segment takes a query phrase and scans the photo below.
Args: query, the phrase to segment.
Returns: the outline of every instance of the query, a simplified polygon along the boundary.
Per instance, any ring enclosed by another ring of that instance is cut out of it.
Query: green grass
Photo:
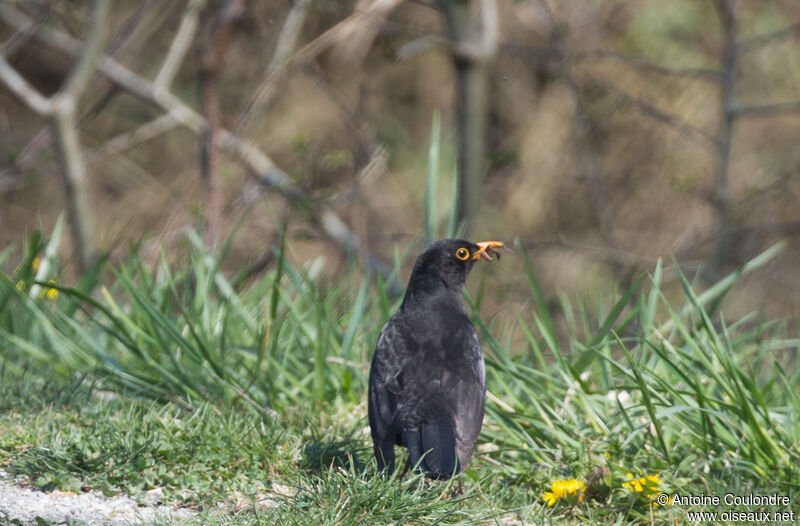
[[[12,262],[10,249],[0,255],[0,264],[10,270],[0,276],[0,467],[42,489],[98,489],[109,495],[124,492],[140,499],[157,489],[163,501],[198,509],[198,521],[229,524],[488,523],[515,520],[559,524],[619,524],[687,522],[686,509],[674,506],[650,507],[648,499],[621,486],[628,476],[660,475],[660,490],[685,494],[789,494],[796,516],[800,505],[800,370],[796,365],[799,340],[790,338],[782,324],[749,318],[729,322],[722,313],[723,298],[740,276],[754,270],[775,254],[774,248],[708,290],[700,291],[681,274],[682,301],[666,299],[661,264],[617,297],[577,308],[564,296],[556,308],[546,301],[525,252],[514,255],[524,261],[527,302],[485,320],[479,316],[481,300],[492,292],[482,288],[470,303],[487,359],[487,417],[474,460],[459,481],[438,484],[413,476],[389,479],[376,473],[367,430],[365,393],[368,366],[377,333],[400,299],[388,296],[382,285],[354,273],[324,286],[312,267],[296,268],[278,253],[279,266],[250,284],[220,272],[225,250],[218,259],[204,252],[197,236],[189,235],[176,260],[145,266],[134,250],[125,262],[113,266],[103,262],[74,287],[48,281],[60,271],[53,247],[59,242],[59,229],[48,240],[37,234],[27,241],[22,259]],[[583,502],[564,499],[547,508],[541,499],[554,480],[574,478],[587,483]]]

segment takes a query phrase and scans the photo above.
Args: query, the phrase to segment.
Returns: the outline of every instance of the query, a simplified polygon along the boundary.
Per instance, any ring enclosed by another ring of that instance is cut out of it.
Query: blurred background
[[[800,4],[795,0],[515,0],[286,0],[216,1],[118,0],[114,2],[0,0],[0,245],[20,254],[8,259],[9,272],[20,259],[25,237],[38,228],[49,234],[63,212],[67,231],[59,251],[67,284],[102,253],[119,262],[133,247],[155,262],[162,248],[169,257],[180,258],[187,230],[201,231],[209,248],[229,242],[226,270],[251,278],[276,264],[274,253],[286,224],[286,248],[297,265],[317,261],[324,280],[356,267],[388,273],[406,252],[410,255],[394,278],[402,284],[423,242],[459,225],[472,240],[500,239],[517,248],[497,266],[482,265],[471,287],[490,286],[484,309],[496,311],[530,298],[518,285],[526,279],[518,251],[526,250],[550,298],[559,292],[581,299],[616,295],[661,258],[709,285],[778,242],[786,244],[780,255],[742,281],[727,301],[731,317],[756,310],[761,318],[797,317],[800,293]],[[664,277],[680,287],[674,272]]]

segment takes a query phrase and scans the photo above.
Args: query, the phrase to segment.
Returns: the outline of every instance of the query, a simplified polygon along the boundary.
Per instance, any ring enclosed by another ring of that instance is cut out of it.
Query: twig
[[[302,205],[312,219],[329,239],[351,253],[358,255],[365,267],[381,273],[388,280],[391,274],[386,272],[386,266],[364,251],[359,240],[339,217],[325,204],[312,202],[302,189],[262,151],[257,146],[221,127],[215,138],[215,144],[247,168],[249,174],[261,185],[277,190],[289,200]],[[99,59],[98,71],[120,88],[170,114],[181,124],[198,134],[206,123],[201,116],[168,90],[155,90],[153,83],[133,72],[110,57],[104,55]],[[64,53],[75,56],[80,52],[80,43],[64,32],[41,26],[34,35],[43,43],[61,49]],[[7,4],[0,2],[0,16],[12,26],[18,28],[29,23],[28,17]]]
[[[452,53],[455,53],[455,44],[451,41],[439,35],[426,35],[409,42],[403,45],[395,54],[397,61],[406,61],[428,49],[435,48],[442,48]]]
[[[93,7],[89,31],[87,38],[77,64],[75,65],[59,95],[63,99],[67,98],[76,99],[82,94],[95,70],[96,64],[102,53],[107,35],[108,26],[107,21],[110,5],[109,0],[96,0]]]
[[[229,48],[234,23],[244,16],[245,8],[242,0],[226,0],[220,4],[220,8],[201,39],[198,75],[201,109],[205,124],[202,128],[200,145],[201,159],[201,177],[205,194],[204,227],[204,240],[206,249],[211,249],[217,241],[221,225],[221,198],[219,184],[219,166],[215,143],[215,138],[221,125],[221,110],[217,90],[217,81]]]
[[[61,90],[49,99],[44,97],[10,66],[4,57],[0,55],[0,78],[19,99],[39,115],[50,119],[59,158],[70,225],[77,254],[79,269],[84,272],[94,260],[92,212],[89,206],[86,169],[76,125],[76,110],[79,98],[87,86],[103,48],[107,34],[106,21],[110,6],[109,0],[96,0],[93,5],[89,32],[86,42],[75,53],[78,59]],[[27,20],[21,27],[30,27]]]
[[[800,111],[800,100],[775,103],[735,106],[731,110],[734,117],[769,117],[778,114]]]
[[[375,143],[374,139],[363,132],[363,127],[359,121],[358,108],[353,106],[348,99],[347,94],[343,93],[340,88],[318,69],[307,65],[301,65],[297,68],[300,73],[308,76],[313,79],[316,83],[315,87],[325,93],[341,114],[347,126],[355,137],[358,144],[358,156],[367,159],[371,157],[371,153],[378,147]]]
[[[760,35],[740,40],[737,44],[738,49],[743,52],[751,51],[763,46],[771,44],[779,40],[790,37],[796,34],[800,34],[800,22],[798,22],[773,32]]]
[[[158,89],[150,82],[104,54],[99,61],[98,70],[111,82],[145,102],[153,105],[170,114],[180,123],[194,132],[199,133],[206,124],[204,118],[168,90]],[[272,160],[250,143],[240,139],[222,128],[214,142],[250,167],[257,167],[261,172],[261,179],[266,178],[271,186],[294,198],[295,190],[300,191],[288,176],[275,166]],[[80,53],[80,43],[66,33],[42,26],[35,36],[46,44],[60,49],[69,55],[76,56]],[[27,25],[27,16],[5,4],[0,3],[0,15],[13,26]]]
[[[8,63],[3,55],[0,55],[0,78],[10,91],[23,103],[42,117],[48,117],[52,114],[53,108],[50,100],[42,95],[32,86]]]
[[[2,189],[9,188],[14,185],[7,182],[15,178],[10,174],[23,172],[30,169],[33,160],[41,152],[52,146],[51,133],[51,126],[45,125],[29,139],[15,160],[14,164],[0,171],[0,179],[5,179],[0,185]],[[108,46],[107,53],[112,56],[122,49],[124,45],[144,18],[154,0],[143,0],[136,9],[123,23],[112,42]],[[88,108],[77,124],[79,130],[90,119],[98,115],[103,108],[111,101],[119,90],[114,86],[110,86],[102,96],[97,97],[95,102]],[[35,33],[36,27],[46,15],[50,13],[50,3],[42,3],[40,8],[35,15],[36,19],[24,33],[25,39],[14,40],[14,44],[20,44],[20,40],[26,42]],[[17,46],[6,46],[5,51],[7,56],[11,55]],[[151,24],[147,27],[157,27],[157,24]],[[18,31],[18,35],[23,34],[22,30]]]
[[[359,37],[361,32],[365,29],[370,32],[374,31],[373,27],[382,23],[391,11],[405,0],[375,0],[366,8],[356,12],[323,33],[299,50],[294,57],[296,61],[308,61],[315,58],[336,44],[350,37]],[[371,38],[375,35],[369,34],[367,37]]]
[[[646,58],[610,50],[587,50],[589,51],[566,52],[564,56],[567,62],[577,62],[590,61],[600,59],[613,59],[622,61],[640,69],[663,75],[672,76],[688,76],[706,79],[714,81],[718,79],[725,72],[717,70],[704,68],[687,68],[671,67],[663,65]]]
[[[179,27],[171,44],[170,48],[154,81],[153,85],[156,90],[168,89],[172,82],[177,72],[194,37],[198,23],[198,14],[205,4],[205,0],[189,0],[187,5],[183,13]]]
[[[241,133],[257,114],[259,115],[263,107],[268,104],[273,95],[275,86],[283,74],[295,47],[305,20],[307,9],[311,0],[296,0],[285,21],[280,33],[274,54],[268,66],[263,79],[254,93],[241,111],[233,128],[234,133]]]
[[[585,173],[598,222],[605,244],[615,250],[619,250],[619,244],[614,233],[614,223],[605,189],[605,178],[597,154],[590,141],[592,129],[592,124],[584,107],[581,95],[582,87],[566,67],[559,67],[558,71],[563,82],[566,86],[572,99],[574,128],[578,137],[578,154],[580,167]],[[559,24],[546,2],[540,1],[542,7],[550,28],[549,34],[550,42],[554,49],[558,50],[562,49],[565,35],[559,29]],[[619,262],[611,262],[615,272],[620,273],[623,269],[623,264]]]
[[[611,85],[592,83],[587,83],[586,86],[596,88],[609,93],[615,98],[639,111],[644,115],[674,129],[679,133],[707,146],[717,147],[716,139],[706,132],[682,120],[677,117],[658,108],[651,103],[643,99],[629,94]]]
[[[88,152],[90,158],[93,162],[99,158],[113,155],[147,141],[171,130],[179,123],[172,113],[167,113],[148,122],[131,131],[120,134],[108,140],[98,147],[93,149]]]
[[[735,115],[734,82],[738,53],[736,43],[736,14],[733,0],[714,0],[724,37],[721,61],[723,74],[720,80],[721,93],[719,122],[717,136],[718,155],[714,189],[714,202],[717,212],[716,245],[710,271],[711,280],[716,280],[729,258],[731,239],[729,221],[730,190],[729,185],[729,170],[733,123]]]
[[[575,79],[568,72],[564,71],[561,77],[568,88],[573,99],[573,118],[579,138],[580,161],[587,175],[589,186],[602,235],[606,244],[614,249],[620,248],[614,232],[614,224],[605,190],[605,179],[594,149],[591,144],[591,125],[580,96],[580,87]]]
[[[78,132],[76,120],[78,102],[96,68],[97,61],[103,50],[108,31],[107,19],[110,8],[110,0],[94,0],[88,36],[78,61],[67,79],[63,88],[53,98],[53,136],[62,167],[62,172],[68,214],[81,272],[86,271],[94,260],[92,208],[89,203],[87,174]]]
[[[42,22],[49,10],[47,5],[41,5],[35,15],[28,27],[22,28],[16,31],[13,35],[0,45],[0,55],[4,55],[10,57],[25,45],[31,37],[35,31],[37,26]]]
[[[486,59],[492,59],[497,53],[499,38],[499,26],[497,5],[495,0],[480,0],[480,22],[481,26],[480,39],[480,55]]]
[[[500,50],[520,56],[531,57],[538,61],[545,62],[555,62],[569,65],[602,60],[616,60],[642,70],[666,76],[693,77],[704,80],[716,81],[723,73],[718,70],[703,68],[687,68],[666,66],[645,57],[623,53],[618,51],[602,49],[588,50],[572,50],[556,46],[523,46],[516,44],[503,44]]]
[[[177,120],[173,115],[168,113],[154,119],[128,132],[122,133],[93,148],[85,149],[84,154],[88,163],[93,163],[103,158],[117,154],[156,137],[171,130],[179,124]],[[0,178],[0,193],[25,186],[20,181],[21,177],[17,175],[8,175],[4,173]],[[43,172],[43,176],[49,176],[49,171],[57,164],[53,161],[48,161],[30,167],[32,169]],[[49,138],[49,127],[45,129]]]

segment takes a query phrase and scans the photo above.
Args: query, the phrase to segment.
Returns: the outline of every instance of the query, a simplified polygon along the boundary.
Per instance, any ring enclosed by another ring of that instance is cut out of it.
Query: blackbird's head
[[[488,241],[475,243],[459,239],[445,239],[430,244],[417,259],[409,283],[409,289],[419,288],[428,289],[443,285],[459,292],[463,287],[470,272],[475,262],[480,259],[492,260],[492,254],[500,258],[500,250],[504,247],[503,243],[495,241]]]

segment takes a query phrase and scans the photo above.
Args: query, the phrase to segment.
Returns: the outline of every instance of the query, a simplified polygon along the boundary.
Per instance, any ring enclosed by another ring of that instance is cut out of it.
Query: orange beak
[[[476,243],[480,249],[473,255],[472,259],[475,260],[482,258],[491,261],[494,254],[500,260],[500,254],[505,245],[501,242],[495,241],[484,241]]]

